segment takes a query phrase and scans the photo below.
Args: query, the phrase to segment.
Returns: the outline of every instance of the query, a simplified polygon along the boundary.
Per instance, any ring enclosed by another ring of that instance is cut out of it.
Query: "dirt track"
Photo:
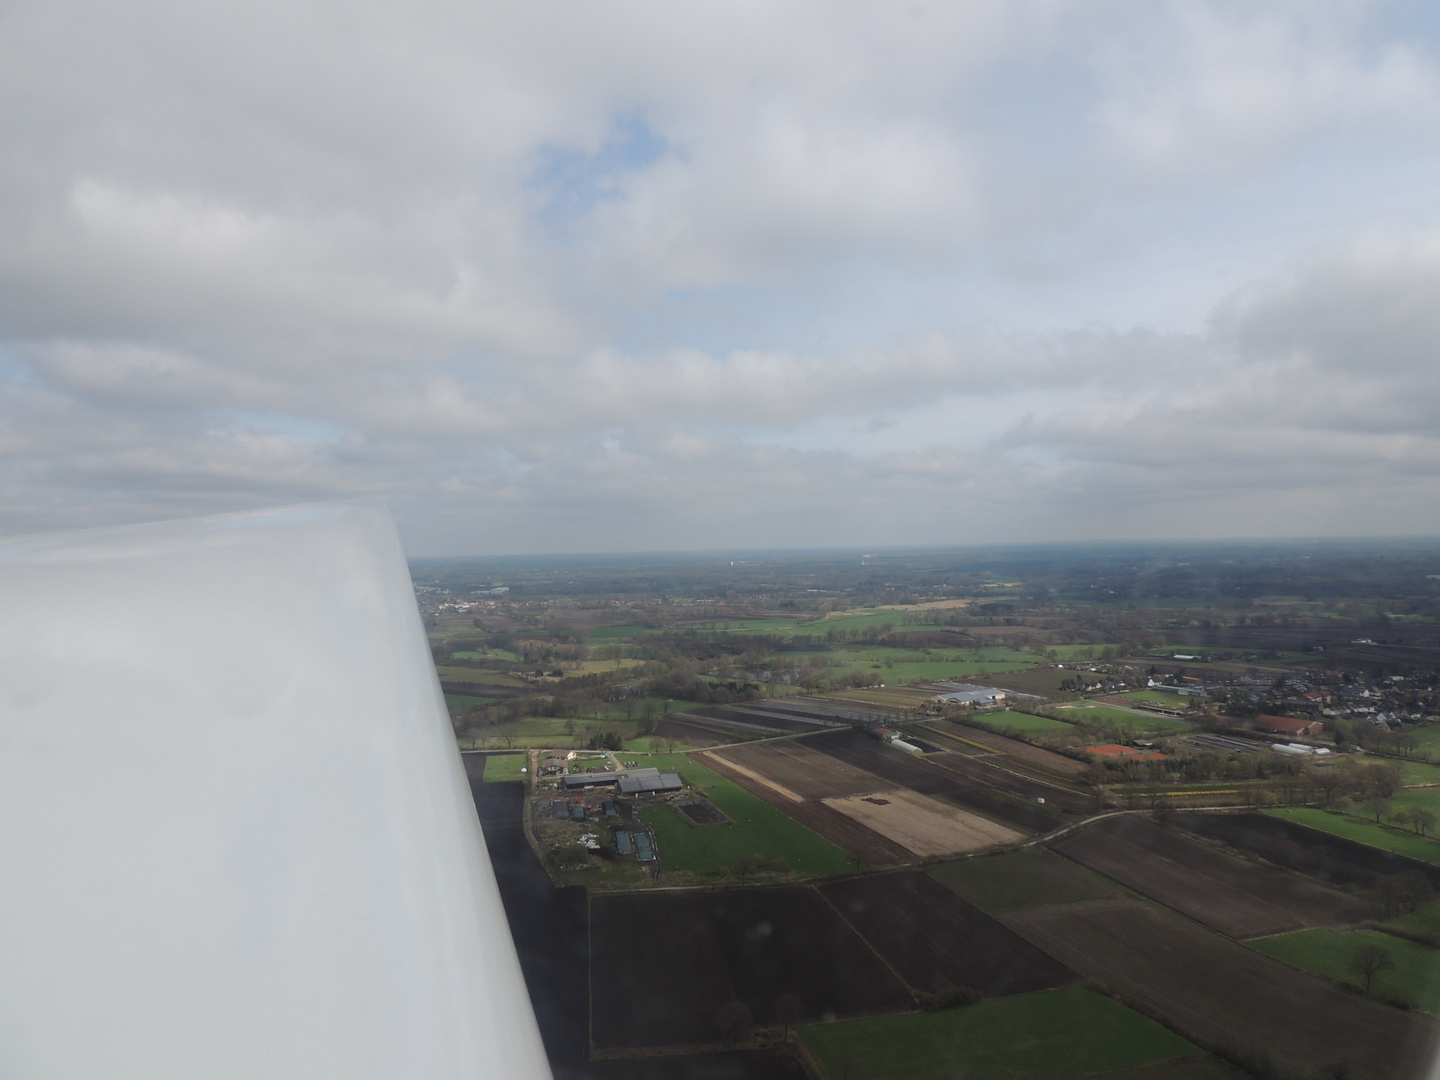
[[[1053,845],[1056,851],[1227,935],[1243,938],[1284,932],[1310,926],[1340,925],[1360,922],[1372,914],[1368,903],[1285,871],[1240,859],[1188,838],[1184,832],[1162,828],[1141,817],[1128,815],[1097,822]]]
[[[1254,1055],[1269,1054],[1282,1076],[1310,1077],[1344,1064],[1352,1080],[1406,1080],[1427,1075],[1440,1026],[1423,1014],[1402,1011],[1349,993],[1246,948],[1173,913],[1141,900],[1119,899],[1052,907],[1007,915],[1001,920],[1080,974],[1104,983],[1128,1002],[1139,1003],[1185,1035],[1207,1046],[1236,1048]]]

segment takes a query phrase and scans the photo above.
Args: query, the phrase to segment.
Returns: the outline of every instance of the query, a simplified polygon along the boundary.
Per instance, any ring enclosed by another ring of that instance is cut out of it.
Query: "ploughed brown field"
[[[931,992],[948,985],[973,989],[989,997],[1035,991],[1071,984],[1077,979],[1066,967],[918,870],[833,881],[821,887],[822,893],[916,991]]]
[[[716,1044],[724,1041],[715,1021],[722,1006],[737,1000],[748,1006],[757,1025],[773,1023],[777,998],[788,993],[800,997],[805,1021],[914,1008],[914,1000],[904,986],[828,903],[811,887],[790,887],[701,892],[652,892],[593,896],[590,911],[592,1039],[597,1048]]]
[[[1099,821],[1052,845],[1054,850],[1222,933],[1241,938],[1280,933],[1312,926],[1355,924],[1371,916],[1371,904],[1290,872],[1223,853],[1176,830],[1163,828],[1140,816],[1128,815]]]
[[[788,739],[734,746],[711,754],[707,758],[722,758],[764,778],[792,793],[799,799],[821,799],[871,793],[896,786],[874,775],[812,748],[808,739]]]
[[[754,769],[747,768],[742,773],[740,765],[718,755],[706,755],[702,760],[705,765],[780,811],[838,846],[861,861],[871,865],[888,865],[912,860],[914,856],[909,850],[856,820],[816,800],[796,801],[795,794]],[[756,746],[780,746],[780,740]],[[884,784],[875,777],[876,784]]]
[[[1235,1049],[1251,1055],[1267,1055],[1290,1075],[1313,1076],[1343,1067],[1351,1080],[1402,1080],[1427,1076],[1440,1025],[1418,1012],[1405,1012],[1351,993],[1264,956],[1151,903],[1133,899],[1094,901],[1025,911],[1003,916],[1005,923],[1081,975],[1101,982],[1129,1002],[1136,1002],[1188,1038],[1204,1046]]]
[[[1055,794],[1054,789],[955,754],[928,755],[923,757],[898,750],[862,733],[849,729],[817,735],[806,740],[813,748],[892,783],[926,795],[938,796],[1030,833],[1048,832],[1062,822],[1062,815],[1052,806],[1038,804],[1037,798]]]

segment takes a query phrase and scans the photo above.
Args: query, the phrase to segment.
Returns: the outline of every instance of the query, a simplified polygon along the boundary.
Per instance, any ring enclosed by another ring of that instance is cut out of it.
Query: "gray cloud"
[[[338,5],[307,3],[196,7],[9,4],[0,20],[0,527],[13,530],[128,520],[360,493],[389,498],[414,551],[688,547],[1126,535],[1429,531],[1440,529],[1436,286],[1440,284],[1440,223],[1433,214],[1435,42],[1390,19],[1387,4],[1019,4],[742,6]],[[1251,281],[1208,276],[1220,216]],[[1296,179],[1317,168],[1333,174],[1339,205],[1297,199]],[[1156,298],[1154,313],[1109,318],[1129,294]],[[1176,324],[1177,309],[1209,311],[1206,321]],[[1378,175],[1400,177],[1377,204]]]

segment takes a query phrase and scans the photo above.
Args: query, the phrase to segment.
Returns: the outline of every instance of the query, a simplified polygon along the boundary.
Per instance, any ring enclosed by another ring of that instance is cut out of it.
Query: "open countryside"
[[[1353,603],[1282,625],[1232,604],[1180,596],[1168,603],[1109,608],[1068,599],[1063,576],[1040,607],[1020,571],[996,588],[983,571],[939,573],[895,560],[876,586],[872,559],[845,573],[797,565],[694,568],[656,589],[609,567],[567,568],[566,590],[510,572],[499,600],[493,573],[467,586],[456,568],[414,573],[437,664],[556,1077],[863,1079],[889,1076],[1144,1077],[1148,1080],[1421,1076],[1440,1028],[1434,1015],[1440,954],[1440,765],[1430,763],[1440,645],[1423,620],[1406,623],[1402,660],[1359,644]]]

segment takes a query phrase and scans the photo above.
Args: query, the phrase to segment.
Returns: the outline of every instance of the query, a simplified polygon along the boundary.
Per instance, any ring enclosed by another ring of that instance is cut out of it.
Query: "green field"
[[[976,713],[971,719],[975,724],[1002,732],[1038,735],[1073,732],[1073,726],[1060,721],[1024,713],[1001,710],[1002,711]]]
[[[988,914],[995,915],[1038,907],[1112,897],[1117,895],[1117,889],[1105,879],[1041,847],[1018,852],[960,860],[931,866],[927,871],[934,879]]]
[[[1139,702],[1146,702],[1164,707],[1183,710],[1192,699],[1184,697],[1178,694],[1154,689],[1136,690],[1113,695],[1123,699]]]
[[[451,694],[444,694],[448,710],[453,714],[460,713],[477,706],[492,703],[495,699],[479,696]]]
[[[1171,731],[1184,729],[1188,726],[1181,721],[1155,714],[1141,714],[1113,707],[1084,702],[1071,705],[1053,706],[1057,715],[1072,722],[1097,725],[1106,724],[1116,725],[1128,731]]]
[[[988,647],[977,650],[933,650],[928,655],[923,651],[856,644],[842,645],[823,655],[828,668],[816,673],[821,677],[835,680],[853,673],[865,673],[890,687],[952,679],[975,679],[987,674],[1029,669],[1043,659],[1035,653],[1003,647]],[[795,663],[795,654],[776,654],[765,658],[768,665],[781,666]]]
[[[1109,998],[1078,987],[987,1000],[965,1007],[929,1013],[908,1013],[801,1027],[799,1036],[830,1080],[857,1074],[871,1080],[1053,1080],[1063,1077],[1138,1068],[1198,1053],[1194,1046],[1164,1027]]]
[[[1440,903],[1431,903],[1421,907],[1412,913],[1387,920],[1385,924],[1412,933],[1422,934],[1440,940]]]
[[[1311,808],[1292,807],[1266,811],[1275,816],[1282,817],[1313,828],[1430,863],[1440,864],[1440,841],[1419,836],[1411,832],[1376,824],[1373,819],[1367,820],[1352,816]]]
[[[463,749],[491,749],[495,750],[541,748],[574,749],[577,736],[583,735],[587,724],[594,724],[592,720],[573,720],[573,731],[567,730],[567,717],[528,717],[520,720],[495,724],[478,729],[459,740]],[[647,749],[653,736],[644,736],[639,738],[627,737],[624,741],[627,754]],[[676,750],[695,749],[688,744],[676,742]],[[633,732],[633,727],[620,721],[621,730]],[[506,738],[514,739],[512,745],[507,747]]]
[[[500,755],[486,755],[483,782],[499,782],[525,779],[527,774],[524,770],[528,767],[527,755],[523,753],[509,753]]]
[[[1440,1013],[1440,951],[1377,931],[1369,930],[1341,931],[1314,929],[1248,941],[1250,947],[1291,965],[1362,990],[1365,980],[1349,966],[1360,945],[1377,944],[1388,951],[1395,967],[1375,974],[1372,987],[1372,996],[1391,999],[1434,1013]]]
[[[699,876],[724,877],[740,856],[753,855],[763,859],[781,855],[794,873],[804,876],[816,876],[842,872],[852,867],[849,856],[840,848],[807,829],[754,796],[691,759],[680,756],[650,755],[627,758],[678,773],[731,819],[733,824],[698,827],[669,805],[649,805],[640,811],[645,821],[653,827],[663,867],[668,872],[688,872]]]
[[[1440,784],[1440,765],[1430,764],[1412,760],[1399,761],[1401,772],[1402,783],[1406,785],[1425,784]]]
[[[513,687],[521,687],[528,684],[505,673],[491,670],[443,665],[437,665],[437,673],[441,681],[462,684],[489,685]]]

